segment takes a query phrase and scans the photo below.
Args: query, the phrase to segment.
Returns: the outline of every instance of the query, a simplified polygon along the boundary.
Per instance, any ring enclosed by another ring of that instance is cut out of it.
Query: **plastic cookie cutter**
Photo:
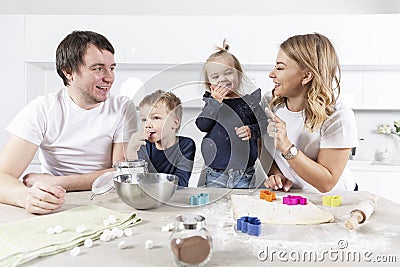
[[[299,196],[286,195],[288,196],[284,197],[283,198],[283,204],[290,205],[306,205],[307,203],[307,198]]]
[[[269,202],[273,202],[271,201],[276,200],[276,193],[274,192],[272,192],[268,190],[261,190],[260,193],[260,199],[263,199]]]
[[[326,206],[337,207],[342,205],[342,197],[340,196],[323,196],[322,198],[322,202],[323,206]]]
[[[242,231],[240,232],[246,233],[253,236],[260,236],[261,232],[261,221],[256,217],[255,217],[244,216],[238,219],[237,220],[237,230]]]
[[[203,193],[198,194],[200,195],[195,196],[191,196],[190,199],[190,205],[204,205],[208,203],[209,203],[209,194]]]

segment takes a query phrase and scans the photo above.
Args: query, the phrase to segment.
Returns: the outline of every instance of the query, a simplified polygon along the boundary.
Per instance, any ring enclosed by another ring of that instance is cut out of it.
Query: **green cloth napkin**
[[[62,252],[83,244],[84,240],[88,238],[94,240],[98,239],[105,229],[111,229],[115,227],[122,229],[128,228],[140,222],[142,220],[136,217],[135,213],[125,214],[94,205],[87,205],[48,215],[43,215],[15,222],[6,223],[0,224],[0,266],[17,266],[38,257],[50,255]],[[47,234],[47,228],[53,228],[58,225],[62,226],[63,232],[56,234]],[[104,226],[102,222],[111,215],[113,215],[117,218],[116,223]],[[76,232],[76,228],[81,225],[85,225],[87,230],[82,233]]]

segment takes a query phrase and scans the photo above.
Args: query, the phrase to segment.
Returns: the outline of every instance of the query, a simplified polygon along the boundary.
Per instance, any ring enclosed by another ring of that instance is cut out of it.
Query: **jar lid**
[[[190,214],[185,214],[187,215],[182,215],[177,217],[176,219],[178,222],[178,229],[199,229],[203,228],[205,223],[205,219],[204,217],[200,215]]]
[[[92,190],[91,188],[92,193],[91,200],[97,195],[99,195],[107,193],[113,189],[114,188],[113,179],[115,175],[115,173],[111,171],[112,172],[106,172],[99,176],[92,184]]]
[[[112,167],[117,168],[134,168],[147,167],[147,162],[144,160],[140,159],[136,159],[136,160],[116,161],[118,162]]]

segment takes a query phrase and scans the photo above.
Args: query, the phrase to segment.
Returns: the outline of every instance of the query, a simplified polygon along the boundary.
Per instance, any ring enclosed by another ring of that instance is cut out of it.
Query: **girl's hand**
[[[288,152],[288,151],[292,144],[292,142],[288,139],[287,134],[286,123],[273,113],[270,109],[266,108],[265,109],[266,112],[269,117],[268,122],[267,131],[270,137],[274,138],[274,140],[275,148],[284,153]]]
[[[218,84],[216,85],[212,85],[210,86],[211,92],[211,96],[220,103],[222,103],[223,100],[228,93],[229,91],[228,87],[227,89],[223,84]]]
[[[281,174],[274,174],[276,175],[271,175],[265,180],[264,185],[268,188],[275,190],[277,190],[281,189],[286,192],[289,191],[292,186],[292,181],[287,178]]]
[[[249,126],[243,126],[239,127],[235,127],[236,135],[244,141],[250,140],[251,138],[251,131]]]

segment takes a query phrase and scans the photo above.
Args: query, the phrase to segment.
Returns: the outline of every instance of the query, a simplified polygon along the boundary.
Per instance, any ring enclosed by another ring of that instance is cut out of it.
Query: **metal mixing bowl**
[[[130,174],[122,174],[115,176],[113,180],[114,186],[118,195],[123,202],[136,209],[148,209],[157,208],[167,201],[172,197],[176,190],[179,178],[175,175],[160,173],[134,173]]]

